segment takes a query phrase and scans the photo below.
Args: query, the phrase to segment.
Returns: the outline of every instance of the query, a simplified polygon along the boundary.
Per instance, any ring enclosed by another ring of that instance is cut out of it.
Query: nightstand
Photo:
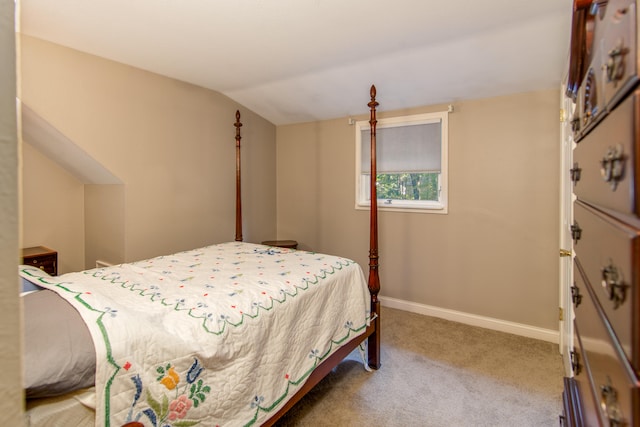
[[[29,265],[37,267],[43,270],[47,273],[53,276],[57,275],[57,253],[58,252],[43,246],[35,246],[37,247],[22,248],[22,263],[25,265]]]
[[[294,240],[275,240],[271,241],[266,241],[260,242],[264,245],[272,246],[277,247],[293,249],[297,249],[298,242]]]

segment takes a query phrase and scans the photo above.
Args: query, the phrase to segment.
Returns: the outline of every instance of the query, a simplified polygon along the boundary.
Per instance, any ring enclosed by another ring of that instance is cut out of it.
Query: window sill
[[[425,214],[448,214],[448,210],[446,206],[438,205],[440,206],[409,206],[401,203],[389,204],[378,202],[378,211],[391,212],[403,212]],[[369,203],[365,204],[357,204],[355,207],[356,210],[370,210],[370,204]]]

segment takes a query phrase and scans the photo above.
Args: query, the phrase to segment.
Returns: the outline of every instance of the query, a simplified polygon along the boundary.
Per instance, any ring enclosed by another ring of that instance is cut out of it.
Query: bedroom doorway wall
[[[20,303],[18,294],[19,282],[17,275],[16,262],[18,258],[19,234],[19,151],[16,103],[16,77],[15,2],[11,0],[0,0],[0,62],[2,69],[0,73],[0,166],[0,344],[0,365],[3,371],[0,387],[0,412],[3,416],[3,424],[19,426],[23,424],[23,405],[21,347],[21,324]]]

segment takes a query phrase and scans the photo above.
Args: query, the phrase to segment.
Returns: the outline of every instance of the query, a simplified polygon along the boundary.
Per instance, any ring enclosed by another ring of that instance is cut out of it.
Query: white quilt
[[[133,420],[153,427],[221,426],[240,426],[259,425],[273,415],[304,383],[314,368],[342,345],[365,331],[369,319],[370,301],[365,278],[359,266],[353,261],[339,257],[238,242],[231,242],[133,263],[51,277],[34,268],[22,268],[21,275],[43,287],[54,290],[76,307],[89,327],[96,347],[97,360],[96,385],[97,398],[96,425],[118,426]]]

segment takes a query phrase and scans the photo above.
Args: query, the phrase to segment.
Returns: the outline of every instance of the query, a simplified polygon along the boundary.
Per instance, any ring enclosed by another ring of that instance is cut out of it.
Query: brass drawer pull
[[[607,378],[607,384],[600,387],[601,393],[600,405],[604,413],[608,419],[611,427],[620,427],[624,425],[624,418],[618,402],[618,394],[616,389],[612,386],[610,378]]]
[[[609,300],[613,302],[615,309],[619,308],[625,301],[626,297],[626,288],[629,286],[624,283],[622,275],[618,268],[610,260],[608,265],[601,269],[602,277],[602,286],[607,294]]]
[[[580,292],[579,288],[574,284],[571,288],[571,297],[575,307],[577,308],[581,303],[582,301],[582,295]]]
[[[617,46],[608,51],[608,59],[604,66],[606,73],[606,78],[608,83],[614,82],[614,88],[616,83],[624,77],[625,69],[625,62],[624,57],[630,50],[624,46],[622,40],[618,40]]]
[[[577,114],[570,120],[571,129],[574,133],[579,131],[580,129],[580,119],[578,115]]]
[[[570,178],[574,185],[580,180],[581,175],[581,171],[582,169],[580,168],[578,163],[576,162],[573,167],[570,171]]]
[[[570,353],[571,366],[574,374],[576,376],[580,374],[582,370],[582,366],[580,363],[580,359],[579,355],[580,354],[573,350]]]
[[[559,423],[560,427],[562,427],[566,426],[566,417],[563,415],[559,415]]]
[[[618,183],[622,180],[624,173],[624,163],[625,157],[622,145],[619,144],[615,147],[609,147],[601,161],[601,174],[604,181],[610,183],[612,191],[616,190]]]
[[[570,226],[571,233],[572,239],[575,244],[581,238],[581,234],[582,230],[579,225],[575,220],[574,224]]]

